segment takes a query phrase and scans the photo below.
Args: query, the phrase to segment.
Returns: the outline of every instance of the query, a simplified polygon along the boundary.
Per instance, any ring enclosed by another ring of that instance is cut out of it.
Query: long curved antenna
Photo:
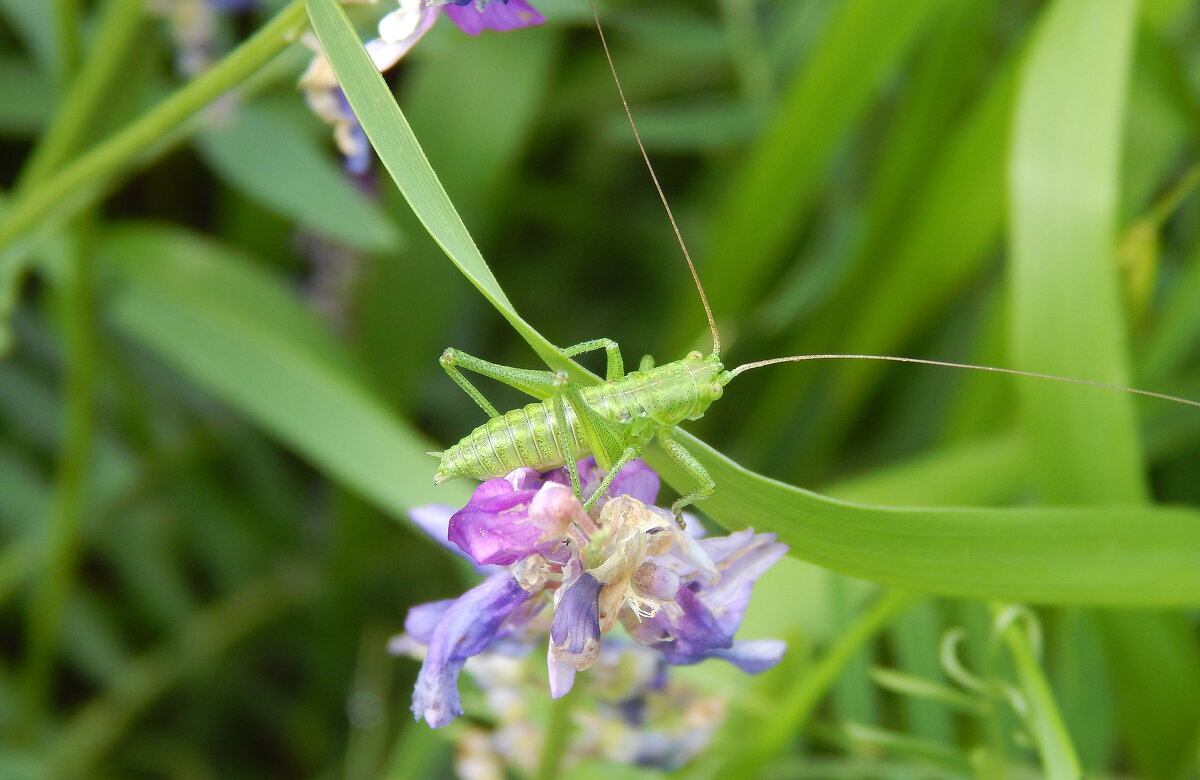
[[[855,354],[815,354],[775,358],[744,364],[730,371],[730,379],[748,370],[779,363],[839,359],[877,360],[984,371],[1058,381],[1131,393],[1200,408],[1200,402],[1192,399],[1110,383],[1021,370],[917,358],[877,355]]]
[[[663,189],[657,176],[642,140],[623,90],[613,59],[606,40],[594,0],[589,1],[597,31],[621,101],[641,154],[666,213],[693,278],[706,314],[713,341],[713,354],[720,355],[720,338],[712,311],[697,272]]]

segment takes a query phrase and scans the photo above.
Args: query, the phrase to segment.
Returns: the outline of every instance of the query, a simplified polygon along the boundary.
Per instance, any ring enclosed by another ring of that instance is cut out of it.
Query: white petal
[[[425,15],[431,13],[436,13],[435,9],[428,8],[422,0],[400,0],[398,9],[384,16],[378,26],[379,35],[384,40],[390,43],[399,42],[413,35],[418,29]]]

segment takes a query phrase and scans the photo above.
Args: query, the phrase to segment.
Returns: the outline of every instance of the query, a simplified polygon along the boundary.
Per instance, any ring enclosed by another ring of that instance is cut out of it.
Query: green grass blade
[[[518,315],[479,251],[419,144],[407,120],[365,51],[362,43],[337,0],[308,0],[308,10],[315,31],[351,106],[382,163],[427,231],[464,275],[505,318],[547,363],[565,368],[581,379],[587,376],[581,369],[570,367],[556,348]]]
[[[141,226],[117,231],[105,237],[99,248],[103,267],[110,269],[115,283],[107,307],[120,329],[296,450],[333,477],[399,518],[413,505],[463,499],[466,485],[436,491],[431,479],[433,460],[422,452],[431,448],[392,414],[365,385],[340,347],[308,311],[278,284],[238,254],[186,231]]]
[[[864,506],[841,502],[752,473],[685,433],[678,437],[700,460],[719,485],[716,494],[702,503],[702,510],[730,529],[748,526],[776,532],[797,557],[840,572],[913,591],[969,598],[997,598],[1024,603],[1182,605],[1200,602],[1200,512],[1185,508],[1146,506],[898,509]],[[664,454],[655,449],[647,460],[674,485],[688,485],[686,478]]]
[[[1010,166],[1011,255],[1009,268],[1013,310],[1010,340],[1016,368],[1121,384],[1128,383],[1126,340],[1114,253],[1122,112],[1129,71],[1136,3],[1126,0],[1098,4],[1082,0],[1066,0],[1046,9],[1021,74]],[[1038,483],[1046,499],[1064,502],[1131,502],[1145,498],[1132,396],[1119,393],[1078,393],[1063,384],[1022,382],[1017,386]]]
[[[704,502],[703,509],[730,529],[749,525],[779,533],[798,557],[846,573],[911,590],[959,596],[1051,603],[1132,604],[1200,604],[1200,570],[1193,564],[1200,553],[1200,514],[1188,510],[1140,507],[1093,510],[1065,508],[896,510],[847,504],[771,480],[744,469],[689,435],[680,433],[679,440],[701,459],[719,485],[716,496]],[[565,365],[556,349],[518,316],[468,234],[398,106],[363,50],[362,44],[335,0],[308,0],[314,27],[354,110],[384,164],[417,215],[452,261],[549,364]],[[689,487],[687,477],[657,450],[648,459],[677,488]],[[573,366],[575,376],[588,376]]]
[[[819,45],[781,99],[770,122],[739,173],[731,183],[713,222],[711,259],[704,270],[710,287],[720,290],[720,310],[743,313],[766,280],[781,252],[799,231],[831,157],[875,95],[885,77],[893,71],[925,27],[946,6],[944,0],[913,0],[901,4],[884,0],[853,0],[840,5]]]
[[[1119,161],[1138,4],[1130,0],[1098,4],[1082,0],[1059,0],[1044,11],[1021,76],[1010,166],[1013,253],[1010,262],[1012,317],[1011,344],[1018,368],[1120,383],[1128,382],[1127,332],[1115,254],[1121,182]],[[1049,501],[1105,504],[1145,500],[1147,491],[1132,397],[1115,393],[1075,396],[1062,386],[1020,386],[1021,411],[1038,484]],[[1148,776],[1168,777],[1167,767],[1181,767],[1181,757],[1192,753],[1200,713],[1176,692],[1200,688],[1200,668],[1195,662],[1194,639],[1168,629],[1169,614],[1099,618],[1121,719],[1136,725],[1126,730],[1129,750],[1140,770]],[[1156,712],[1170,729],[1151,728],[1146,712]],[[1137,620],[1145,629],[1132,634],[1127,628]]]

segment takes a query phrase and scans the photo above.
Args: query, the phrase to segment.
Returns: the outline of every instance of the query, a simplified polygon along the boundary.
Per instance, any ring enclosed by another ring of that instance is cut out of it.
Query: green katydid
[[[1005,368],[886,355],[815,354],[771,358],[726,369],[720,357],[720,337],[705,291],[639,134],[593,5],[598,33],[633,134],[672,227],[704,307],[712,338],[712,354],[692,352],[682,359],[656,367],[651,356],[644,356],[637,370],[626,374],[620,348],[611,338],[593,339],[562,350],[569,357],[602,349],[608,354],[605,381],[586,387],[572,382],[564,372],[521,369],[493,363],[449,347],[440,362],[451,378],[489,415],[489,420],[447,450],[433,454],[441,458],[435,483],[466,475],[482,479],[502,476],[523,465],[543,471],[566,466],[575,493],[589,510],[604,493],[624,465],[641,454],[652,441],[657,443],[695,483],[695,487],[675,501],[671,508],[677,519],[684,507],[715,492],[715,481],[693,455],[671,435],[682,422],[699,419],[732,379],[750,369],[787,362],[838,359],[869,359],[996,372],[1124,391],[1200,407],[1200,401],[1108,383]],[[501,414],[460,371],[459,366],[544,400]],[[576,461],[593,455],[606,476],[584,501]]]

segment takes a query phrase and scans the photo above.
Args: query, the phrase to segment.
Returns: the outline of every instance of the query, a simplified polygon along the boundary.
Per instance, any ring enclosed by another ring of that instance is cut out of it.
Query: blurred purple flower
[[[240,13],[253,9],[257,4],[257,0],[149,0],[147,8],[150,12],[167,20],[175,47],[175,69],[181,74],[188,77],[197,75],[210,67],[219,53],[217,43],[218,21],[219,15]]]
[[[506,31],[543,23],[545,18],[524,0],[413,0],[397,0],[398,8],[382,17],[377,27],[378,37],[367,42],[365,47],[377,70],[385,72],[395,65],[433,25],[443,11],[464,32],[476,36],[485,29]],[[335,140],[346,161],[347,170],[356,175],[365,174],[370,164],[370,147],[364,132],[349,106],[315,37],[305,36],[305,42],[314,52],[314,57],[299,82],[312,111],[335,128]]]
[[[505,621],[530,595],[507,573],[492,576],[451,603],[439,602],[439,608],[444,610],[435,622],[428,610],[421,612],[415,621],[406,621],[406,629],[424,632],[428,651],[415,685],[412,709],[416,717],[423,717],[433,729],[444,726],[463,713],[457,683],[460,671],[468,658],[483,651],[497,635]]]
[[[571,690],[577,672],[592,666],[601,652],[601,636],[621,622],[634,640],[653,650],[667,663],[684,665],[719,657],[750,673],[759,673],[780,661],[786,646],[777,640],[734,642],[755,581],[788,549],[771,534],[755,534],[750,528],[728,536],[699,540],[680,529],[669,512],[652,505],[658,491],[659,477],[641,461],[630,462],[589,516],[565,483],[565,469],[542,475],[527,467],[481,484],[465,507],[449,517],[447,538],[478,565],[509,566],[457,600],[413,607],[406,622],[406,632],[392,649],[419,654],[427,647],[414,698],[413,712],[437,728],[461,713],[456,681],[465,660],[504,640],[527,644],[549,628],[547,656],[551,695],[556,698]],[[448,508],[419,509],[414,515],[427,530],[440,529]],[[596,484],[602,476],[591,458],[579,464],[581,482]],[[548,626],[534,622],[550,603],[554,605]]]

